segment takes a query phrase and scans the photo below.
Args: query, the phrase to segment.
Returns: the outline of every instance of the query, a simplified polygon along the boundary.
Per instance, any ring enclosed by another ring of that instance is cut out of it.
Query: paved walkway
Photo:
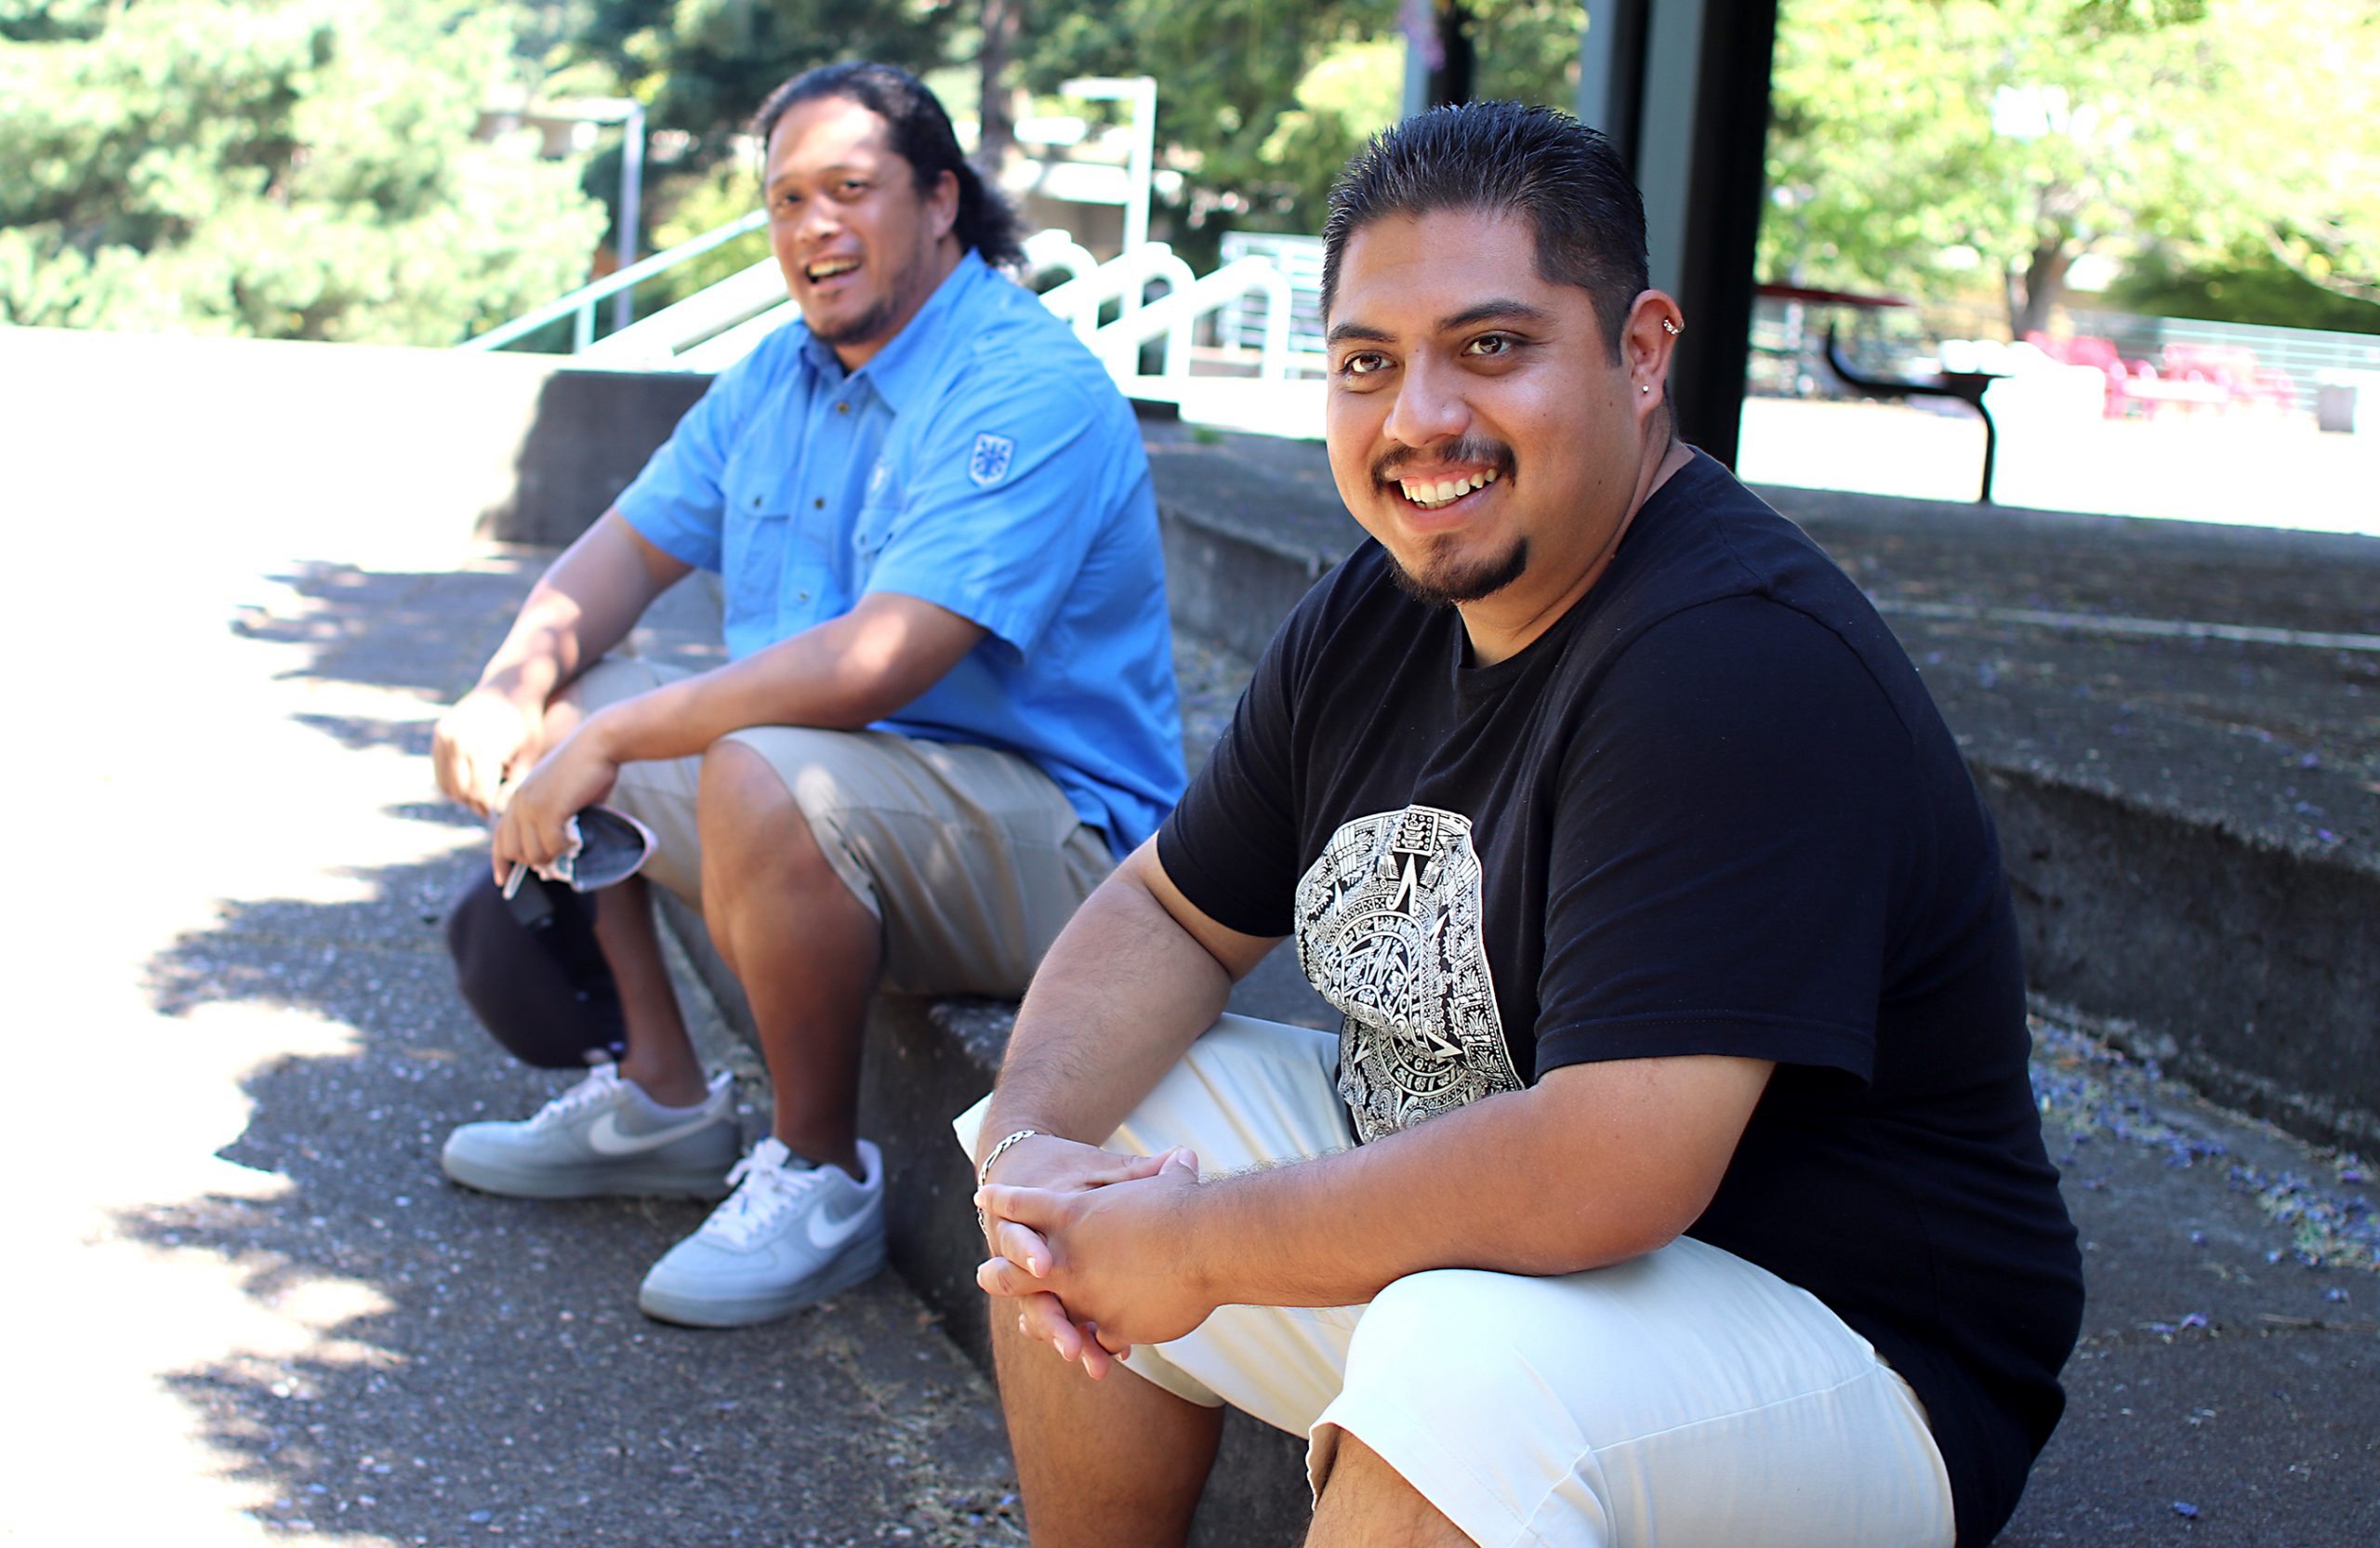
[[[444,1128],[461,1117],[526,1113],[553,1082],[498,1059],[454,999],[434,924],[478,838],[433,797],[421,756],[437,707],[467,681],[537,562],[403,535],[403,512],[326,502],[323,481],[157,423],[119,428],[29,468],[10,486],[29,522],[8,628],[20,675],[15,839],[40,881],[14,915],[20,1099],[7,1129],[19,1326],[9,1381],[15,1424],[0,1534],[22,1542],[278,1542],[298,1533],[357,1544],[1018,1542],[988,1392],[891,1277],[771,1329],[707,1335],[646,1324],[632,1309],[635,1278],[697,1216],[692,1206],[511,1204],[445,1187],[434,1166]],[[2347,1164],[2202,1105],[2052,1026],[2042,1070],[2053,1136],[2089,1247],[2093,1296],[2071,1411],[2006,1542],[2367,1547],[2380,1540],[2380,1277],[2370,1271],[2368,1181]]]
[[[700,1219],[698,1206],[608,1202],[529,1206],[447,1187],[434,1160],[448,1125],[468,1116],[527,1114],[558,1083],[498,1057],[455,997],[436,921],[478,847],[478,830],[435,799],[423,756],[436,708],[467,681],[541,562],[374,536],[377,523],[257,479],[192,501],[183,479],[131,473],[91,522],[91,460],[17,482],[11,502],[105,539],[94,552],[36,539],[10,607],[11,651],[29,669],[17,701],[16,842],[38,880],[11,927],[19,1100],[7,1131],[16,1334],[9,1364],[11,1436],[0,1537],[29,1543],[259,1544],[299,1534],[360,1543],[990,1543],[1023,1541],[1000,1515],[1012,1486],[988,1390],[892,1277],[776,1327],[711,1336],[647,1323],[632,1304],[642,1268]]]

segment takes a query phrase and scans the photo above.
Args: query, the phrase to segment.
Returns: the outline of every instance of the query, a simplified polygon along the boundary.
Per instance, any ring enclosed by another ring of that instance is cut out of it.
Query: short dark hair
[[[1643,202],[1607,138],[1558,110],[1507,101],[1476,101],[1432,109],[1376,134],[1335,181],[1329,199],[1322,298],[1326,318],[1333,302],[1346,243],[1362,227],[1391,215],[1416,217],[1445,209],[1476,209],[1524,217],[1533,229],[1539,275],[1550,283],[1574,284],[1588,291],[1615,359],[1630,307],[1648,284]]]
[[[892,149],[909,164],[919,194],[929,195],[945,170],[958,178],[959,203],[954,231],[960,243],[995,266],[1022,262],[1023,249],[1018,218],[1011,205],[961,154],[950,119],[939,100],[917,76],[895,66],[868,61],[851,61],[815,68],[783,83],[767,97],[751,124],[763,147],[785,114],[802,102],[830,98],[847,99],[873,112],[888,126]]]

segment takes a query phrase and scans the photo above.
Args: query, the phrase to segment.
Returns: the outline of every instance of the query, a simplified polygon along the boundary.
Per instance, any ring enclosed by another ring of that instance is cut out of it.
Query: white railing
[[[1070,280],[1079,278],[1099,267],[1096,258],[1064,231],[1055,228],[1045,228],[1025,238],[1023,244],[1027,275],[1035,277],[1063,269]]]
[[[1189,338],[1196,319],[1249,295],[1261,295],[1266,301],[1264,328],[1259,360],[1259,379],[1276,381],[1287,379],[1290,362],[1290,313],[1293,295],[1289,280],[1268,259],[1243,257],[1095,331],[1089,337],[1093,351],[1128,391],[1148,379],[1138,371],[1140,346],[1162,335],[1168,339],[1162,377],[1188,377]]]
[[[592,342],[596,303],[765,225],[766,210],[755,210],[742,218],[647,258],[462,344],[460,348],[472,351],[495,351],[565,317],[574,318],[573,352],[585,351]]]
[[[1297,420],[1315,417],[1304,410],[1308,386],[1290,379],[1309,363],[1293,353],[1296,284],[1268,258],[1244,255],[1201,278],[1163,243],[1147,243],[1103,264],[1063,231],[1042,231],[1025,242],[1028,272],[1064,271],[1069,276],[1039,298],[1080,336],[1128,395],[1199,405],[1246,398],[1234,414],[1261,425],[1294,402]],[[753,264],[598,341],[592,338],[596,303],[764,224],[764,215],[758,213],[656,255],[467,342],[462,349],[496,350],[563,318],[574,318],[574,351],[599,366],[716,373],[747,355],[767,335],[798,314],[774,259]],[[1220,377],[1193,377],[1194,339],[1200,319],[1228,309],[1240,324],[1220,340],[1227,356],[1237,357],[1248,334],[1243,300],[1261,298],[1264,315],[1254,381],[1233,361]],[[1162,339],[1162,361],[1154,375],[1140,369],[1143,348]],[[1118,315],[1103,324],[1100,314],[1113,303]]]
[[[582,349],[579,353],[588,364],[621,369],[699,369],[688,361],[693,351],[760,318],[768,318],[762,334],[786,320],[775,313],[789,306],[783,274],[774,257],[754,264],[654,312]]]
[[[1091,343],[1103,333],[1098,314],[1110,299],[1117,302],[1121,312],[1114,326],[1131,322],[1143,313],[1146,292],[1151,284],[1164,283],[1170,295],[1179,296],[1196,284],[1195,272],[1163,243],[1148,243],[1042,294],[1041,300],[1052,312],[1070,323],[1078,336]],[[1188,373],[1195,312],[1170,312],[1164,368],[1166,375]],[[1139,335],[1136,343],[1156,335]]]

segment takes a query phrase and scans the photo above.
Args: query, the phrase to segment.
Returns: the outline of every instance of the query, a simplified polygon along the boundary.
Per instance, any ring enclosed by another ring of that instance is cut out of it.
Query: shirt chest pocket
[[[850,534],[850,554],[855,590],[864,591],[881,555],[898,535],[904,513],[895,500],[870,500],[861,510]]]
[[[854,592],[864,591],[881,554],[899,534],[906,500],[905,487],[892,456],[885,455],[875,457],[862,495],[860,508],[848,538]]]
[[[729,621],[759,626],[776,639],[814,623],[838,593],[822,523],[791,510],[748,506],[728,523],[723,544],[722,582]]]

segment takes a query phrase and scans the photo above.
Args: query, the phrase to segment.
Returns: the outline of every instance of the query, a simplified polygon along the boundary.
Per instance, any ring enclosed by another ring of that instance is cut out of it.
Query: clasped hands
[[[603,717],[600,710],[538,756],[536,721],[499,693],[483,687],[463,697],[440,720],[433,741],[433,761],[443,792],[494,822],[490,858],[496,879],[502,880],[515,863],[534,868],[550,863],[571,848],[566,824],[581,808],[602,800],[613,788],[621,762],[605,746]]]
[[[999,1163],[1000,1181],[985,1184],[975,1197],[985,1214],[990,1256],[976,1271],[981,1289],[1016,1301],[1020,1331],[1049,1345],[1096,1380],[1135,1343],[1156,1343],[1183,1336],[1201,1324],[1216,1306],[1192,1265],[1190,1218],[1199,1186],[1197,1157],[1179,1147],[1153,1157],[1124,1156],[1052,1136],[1038,1136],[1016,1144]]]

